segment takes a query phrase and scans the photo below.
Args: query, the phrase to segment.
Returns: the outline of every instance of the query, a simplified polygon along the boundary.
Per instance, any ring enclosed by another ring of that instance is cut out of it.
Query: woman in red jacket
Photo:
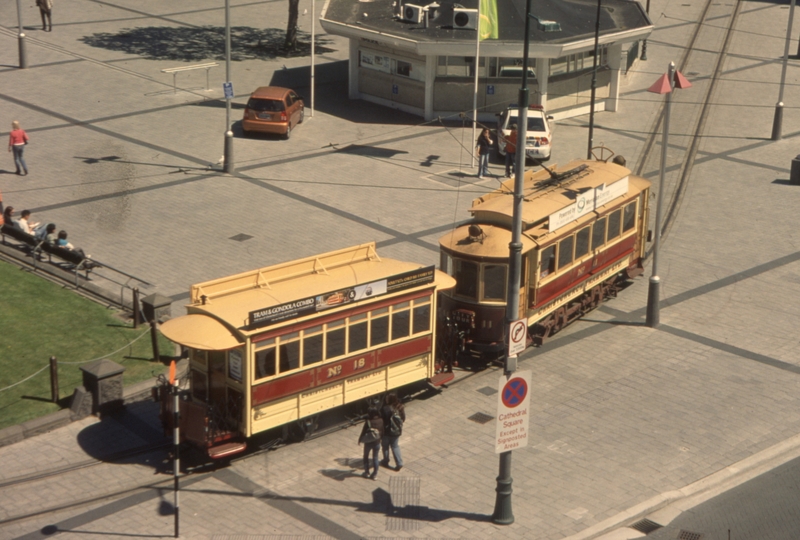
[[[21,129],[19,121],[12,121],[12,131],[10,132],[9,147],[9,152],[13,152],[14,160],[16,167],[16,174],[20,175],[21,174],[28,175],[28,169],[23,157],[24,146],[28,143],[28,137],[24,130]]]

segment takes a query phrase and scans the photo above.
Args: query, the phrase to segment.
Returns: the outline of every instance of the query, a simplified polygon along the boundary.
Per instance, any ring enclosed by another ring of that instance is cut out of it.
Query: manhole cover
[[[494,419],[494,417],[490,415],[483,413],[478,412],[467,418],[479,424],[484,424]]]
[[[705,534],[699,533],[683,530],[681,530],[677,538],[679,540],[701,540]]]
[[[497,389],[493,387],[486,386],[477,390],[478,392],[483,394],[487,396],[490,396],[497,393]]]
[[[661,525],[646,518],[645,518],[629,526],[632,528],[645,534],[647,534],[663,527]]]
[[[252,238],[253,238],[253,236],[242,233],[241,233],[229,238],[232,240],[240,242],[248,240]]]

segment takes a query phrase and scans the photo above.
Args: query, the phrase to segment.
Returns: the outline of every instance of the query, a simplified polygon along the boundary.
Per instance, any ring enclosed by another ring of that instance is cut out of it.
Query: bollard
[[[133,292],[133,325],[134,329],[137,329],[139,325],[141,319],[139,297],[139,289],[134,287]]]
[[[59,388],[58,377],[57,358],[54,356],[50,356],[50,368],[51,390],[51,400],[53,403],[57,403],[59,398]]]
[[[158,343],[157,328],[157,322],[154,320],[150,321],[151,333],[151,337],[153,353],[153,359],[156,361],[160,361],[160,355]]]
[[[791,166],[790,179],[790,184],[795,185],[800,185],[800,154],[792,160]]]

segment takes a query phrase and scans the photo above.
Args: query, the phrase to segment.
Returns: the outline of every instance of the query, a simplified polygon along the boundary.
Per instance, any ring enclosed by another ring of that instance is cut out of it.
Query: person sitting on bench
[[[39,227],[40,223],[30,223],[31,210],[22,210],[20,218],[16,222],[17,227],[27,234],[33,235],[35,234],[35,230]]]

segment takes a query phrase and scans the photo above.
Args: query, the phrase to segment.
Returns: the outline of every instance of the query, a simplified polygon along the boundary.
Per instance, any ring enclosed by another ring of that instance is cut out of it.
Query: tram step
[[[452,372],[443,372],[435,375],[431,378],[430,383],[434,386],[440,386],[445,384],[449,382],[455,378],[455,374]]]
[[[208,449],[208,454],[211,459],[218,459],[225,458],[243,451],[246,449],[246,443],[240,442],[232,442],[216,446]]]

